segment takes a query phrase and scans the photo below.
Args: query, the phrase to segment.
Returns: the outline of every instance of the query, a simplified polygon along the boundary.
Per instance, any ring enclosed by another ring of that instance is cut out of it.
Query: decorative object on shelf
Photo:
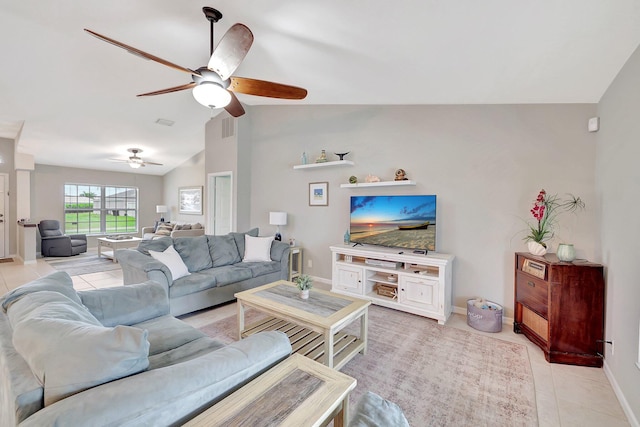
[[[317,160],[316,158],[316,163],[322,163],[327,162],[326,152],[327,151],[323,149],[319,158]]]
[[[347,229],[344,235],[344,237],[343,241],[345,245],[351,244],[350,243],[350,234],[349,229]]]
[[[567,199],[562,199],[556,195],[549,195],[543,188],[539,193],[530,211],[536,221],[535,225],[528,224],[529,232],[524,239],[527,242],[535,242],[541,245],[546,249],[547,247],[546,241],[553,238],[559,214],[563,212],[574,212],[585,209],[585,205],[581,198],[568,193]],[[532,252],[532,247],[537,253],[541,250],[535,245],[528,245],[530,252],[535,255],[540,254]]]
[[[311,276],[304,274],[302,274],[295,279],[296,286],[300,291],[300,299],[308,299],[309,295],[309,291],[313,286],[313,284]]]
[[[168,212],[168,209],[166,205],[156,205],[156,213],[159,213],[160,215],[160,222],[165,222],[164,214]]]
[[[395,181],[399,181],[408,180],[408,178],[406,178],[406,172],[402,169],[397,169],[395,173]]]
[[[575,250],[573,244],[559,243],[557,251],[557,256],[560,261],[566,262],[570,262],[574,261],[576,257]]]
[[[365,180],[368,183],[380,182],[380,178],[374,175],[368,174]]]
[[[306,152],[303,152],[301,158],[301,163],[302,165],[306,165],[308,161],[307,157]]]
[[[356,184],[358,181],[357,177],[353,175],[349,177],[349,183],[352,184]]]
[[[193,187],[183,187],[179,188],[179,214],[187,214],[202,215],[202,186],[197,186]]]
[[[328,182],[317,182],[309,184],[309,206],[328,206]]]
[[[345,156],[351,152],[347,152],[343,153],[333,153],[338,156],[340,161],[344,160],[344,156]]]
[[[545,255],[547,251],[547,248],[545,244],[541,243],[532,240],[527,242],[528,250],[532,255],[541,256]]]
[[[287,225],[287,212],[270,212],[270,225],[277,225],[277,230],[275,236],[275,240],[281,241],[282,237],[280,231],[280,225]]]

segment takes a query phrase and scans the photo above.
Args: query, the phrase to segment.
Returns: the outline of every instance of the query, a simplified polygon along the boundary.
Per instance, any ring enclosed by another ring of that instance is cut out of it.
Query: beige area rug
[[[85,253],[69,257],[60,257],[46,258],[45,260],[50,266],[59,271],[65,271],[71,276],[117,270],[121,268],[119,264],[114,262],[110,259],[104,257],[98,258],[98,256],[94,254]]]
[[[372,391],[398,404],[403,410],[412,427],[433,426],[538,426],[533,376],[526,346],[440,325],[429,319],[377,306],[371,306],[369,312],[369,342],[367,355],[359,354],[342,368],[342,372],[356,378],[358,383],[350,398],[353,405],[365,391]],[[234,341],[237,336],[237,321],[234,315],[200,328],[204,333],[227,343]],[[249,324],[263,315],[250,309],[247,314]]]

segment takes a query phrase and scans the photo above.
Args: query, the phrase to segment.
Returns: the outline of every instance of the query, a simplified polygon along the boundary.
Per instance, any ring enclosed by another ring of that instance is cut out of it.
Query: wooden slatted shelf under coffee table
[[[235,294],[237,302],[239,333],[240,339],[262,331],[279,330],[287,334],[293,347],[293,352],[301,354],[335,369],[340,369],[359,352],[365,355],[367,347],[368,308],[371,303],[369,301],[318,289],[311,289],[309,299],[304,300],[299,297],[299,292],[293,283],[283,280]],[[268,314],[267,318],[245,327],[245,307],[250,307]],[[340,330],[360,318],[360,337],[342,332]]]
[[[274,426],[289,427],[312,426],[325,426],[333,419],[335,427],[347,426],[349,393],[357,386],[355,379],[300,355],[293,355],[261,375],[185,424],[185,427],[250,426]]]

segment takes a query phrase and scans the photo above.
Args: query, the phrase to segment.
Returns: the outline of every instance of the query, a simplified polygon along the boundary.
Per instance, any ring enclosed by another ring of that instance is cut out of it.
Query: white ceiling
[[[143,148],[142,157],[166,165],[141,168],[136,172],[162,175],[204,148],[204,124],[215,112],[200,106],[188,91],[143,98],[134,95],[191,82],[190,76],[135,56],[84,33],[84,27],[193,70],[207,63],[209,54],[209,24],[202,12],[203,5],[218,8],[225,16],[215,27],[216,42],[234,22],[243,22],[254,32],[254,44],[235,75],[279,82],[304,87],[310,93],[304,101],[279,101],[239,94],[239,98],[245,105],[272,104],[497,104],[526,103],[596,103],[640,41],[640,0],[421,0],[382,1],[378,0],[218,0],[214,3],[190,0],[82,0],[70,1],[0,0],[0,137],[14,138],[22,127],[18,150],[35,155],[35,163],[131,172],[127,165],[110,162],[109,158],[127,158],[126,148]],[[157,118],[176,121],[172,127],[157,125]]]

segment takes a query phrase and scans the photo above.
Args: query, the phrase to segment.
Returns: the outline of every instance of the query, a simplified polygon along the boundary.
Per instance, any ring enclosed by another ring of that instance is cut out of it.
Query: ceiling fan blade
[[[179,71],[185,72],[193,75],[200,76],[199,72],[178,65],[130,46],[107,37],[85,28],[84,30],[88,33],[99,39],[109,43],[126,50],[131,53],[156,62]]]
[[[120,162],[129,162],[129,160],[127,159],[109,159],[109,161]]]
[[[146,161],[144,161],[143,164],[153,165],[157,165],[161,166],[164,164],[154,162]]]
[[[228,90],[239,93],[267,97],[285,99],[292,99],[299,100],[304,99],[307,95],[307,90],[302,88],[283,84],[260,80],[233,76],[230,83]]]
[[[226,106],[224,107],[227,112],[234,117],[238,117],[244,115],[245,111],[243,107],[233,92],[229,92],[231,95],[231,99],[230,103]]]
[[[253,42],[253,35],[249,28],[242,24],[236,23],[228,30],[219,42],[212,55],[207,66],[211,70],[219,74],[222,80],[227,80],[240,64],[249,50]]]
[[[150,96],[163,94],[175,92],[184,90],[192,88],[196,86],[196,82],[192,82],[190,83],[174,87],[156,91],[140,94],[136,95],[139,97],[146,96]]]

